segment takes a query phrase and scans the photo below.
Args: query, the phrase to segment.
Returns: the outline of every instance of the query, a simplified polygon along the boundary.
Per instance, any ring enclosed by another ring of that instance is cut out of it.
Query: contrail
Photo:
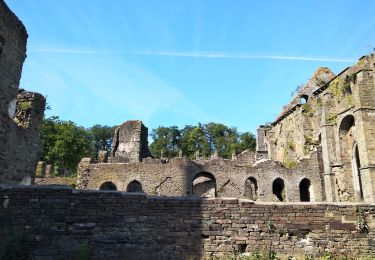
[[[242,53],[238,54],[219,52],[198,52],[188,51],[184,52],[166,51],[115,51],[95,50],[73,49],[30,49],[29,52],[42,53],[83,54],[98,54],[121,55],[133,55],[156,56],[164,56],[177,57],[196,58],[219,59],[243,59],[254,60],[258,59],[273,60],[284,60],[307,61],[320,61],[327,62],[348,63],[352,63],[357,60],[350,58],[339,58],[323,57],[301,56],[277,55],[258,54],[254,54]]]

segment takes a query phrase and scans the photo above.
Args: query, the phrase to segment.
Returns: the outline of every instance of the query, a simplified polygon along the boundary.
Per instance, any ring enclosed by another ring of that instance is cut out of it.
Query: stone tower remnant
[[[151,157],[151,154],[148,147],[148,128],[143,125],[142,121],[136,120],[127,121],[118,127],[115,131],[113,139],[111,156],[109,159],[110,162],[141,162],[144,158]]]
[[[36,166],[41,154],[40,137],[40,131],[45,105],[45,98],[40,94],[25,91],[19,88],[19,84],[22,70],[23,63],[26,57],[26,46],[28,34],[23,24],[8,7],[3,0],[0,0],[0,183],[17,184],[31,184],[34,179]]]

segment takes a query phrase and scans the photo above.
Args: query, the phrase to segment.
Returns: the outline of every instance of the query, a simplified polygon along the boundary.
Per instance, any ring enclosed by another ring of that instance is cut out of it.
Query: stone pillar
[[[361,181],[364,201],[368,203],[375,203],[375,71],[375,57],[373,54],[366,57],[367,66],[356,74],[356,83],[353,87],[355,96],[354,99],[357,101],[354,113],[355,114],[357,139],[359,153],[360,165],[359,173]]]
[[[99,150],[98,155],[98,163],[107,163],[108,161],[108,152],[105,150]]]
[[[45,177],[53,177],[54,175],[54,166],[49,164],[47,165],[46,166]]]
[[[35,177],[45,177],[46,173],[46,163],[43,161],[39,161],[37,165],[36,171],[35,175],[37,176]]]
[[[323,164],[324,174],[325,193],[327,201],[330,202],[336,201],[334,177],[334,173],[332,171],[332,162],[334,158],[335,150],[335,144],[334,125],[326,122],[326,118],[325,107],[322,108],[321,125],[320,129],[321,139]]]
[[[76,189],[86,189],[88,185],[90,173],[90,169],[89,168],[90,164],[94,162],[92,158],[83,158],[78,165],[77,170],[77,178]]]

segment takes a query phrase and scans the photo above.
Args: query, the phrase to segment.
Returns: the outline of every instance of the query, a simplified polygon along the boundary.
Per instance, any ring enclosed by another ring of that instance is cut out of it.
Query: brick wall
[[[326,252],[353,257],[375,256],[375,237],[374,226],[375,206],[367,204],[347,204],[258,203],[248,200],[228,199],[224,198],[204,199],[193,197],[149,197],[144,195],[115,192],[85,191],[47,187],[4,187],[0,188],[0,235],[2,244],[14,238],[8,233],[16,231],[23,234],[30,247],[30,251],[25,247],[23,252],[29,252],[36,259],[58,258],[72,258],[83,248],[88,249],[93,259],[157,259],[192,259],[212,255],[224,255],[229,256],[237,253],[245,253],[275,251],[278,255],[301,256],[309,254],[319,256]],[[367,222],[370,231],[362,233],[356,227],[358,215]],[[363,210],[363,214],[356,214],[357,207]],[[13,240],[12,246],[17,246]]]

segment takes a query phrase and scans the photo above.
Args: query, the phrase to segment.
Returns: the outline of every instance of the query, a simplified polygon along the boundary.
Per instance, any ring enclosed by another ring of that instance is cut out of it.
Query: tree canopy
[[[97,158],[98,150],[110,150],[114,128],[109,126],[95,125],[88,129],[78,126],[73,121],[64,121],[55,116],[44,119],[41,131],[42,151],[42,160],[61,168],[67,169],[74,173],[79,162],[84,157],[90,157]]]
[[[176,126],[165,127],[161,126],[152,130],[151,137],[154,139],[150,146],[151,153],[155,158],[160,158],[163,152],[164,157],[170,158],[176,156],[180,150],[184,153],[183,154],[191,159],[194,159],[196,151],[199,151],[200,155],[204,157],[208,157],[215,153],[219,156],[225,158],[231,158],[232,152],[239,153],[247,149],[251,150],[255,150],[255,143],[256,143],[254,135],[248,132],[243,133],[239,133],[236,127],[229,127],[223,124],[210,122],[212,123],[202,124],[198,123],[196,126],[188,125],[181,129]]]

